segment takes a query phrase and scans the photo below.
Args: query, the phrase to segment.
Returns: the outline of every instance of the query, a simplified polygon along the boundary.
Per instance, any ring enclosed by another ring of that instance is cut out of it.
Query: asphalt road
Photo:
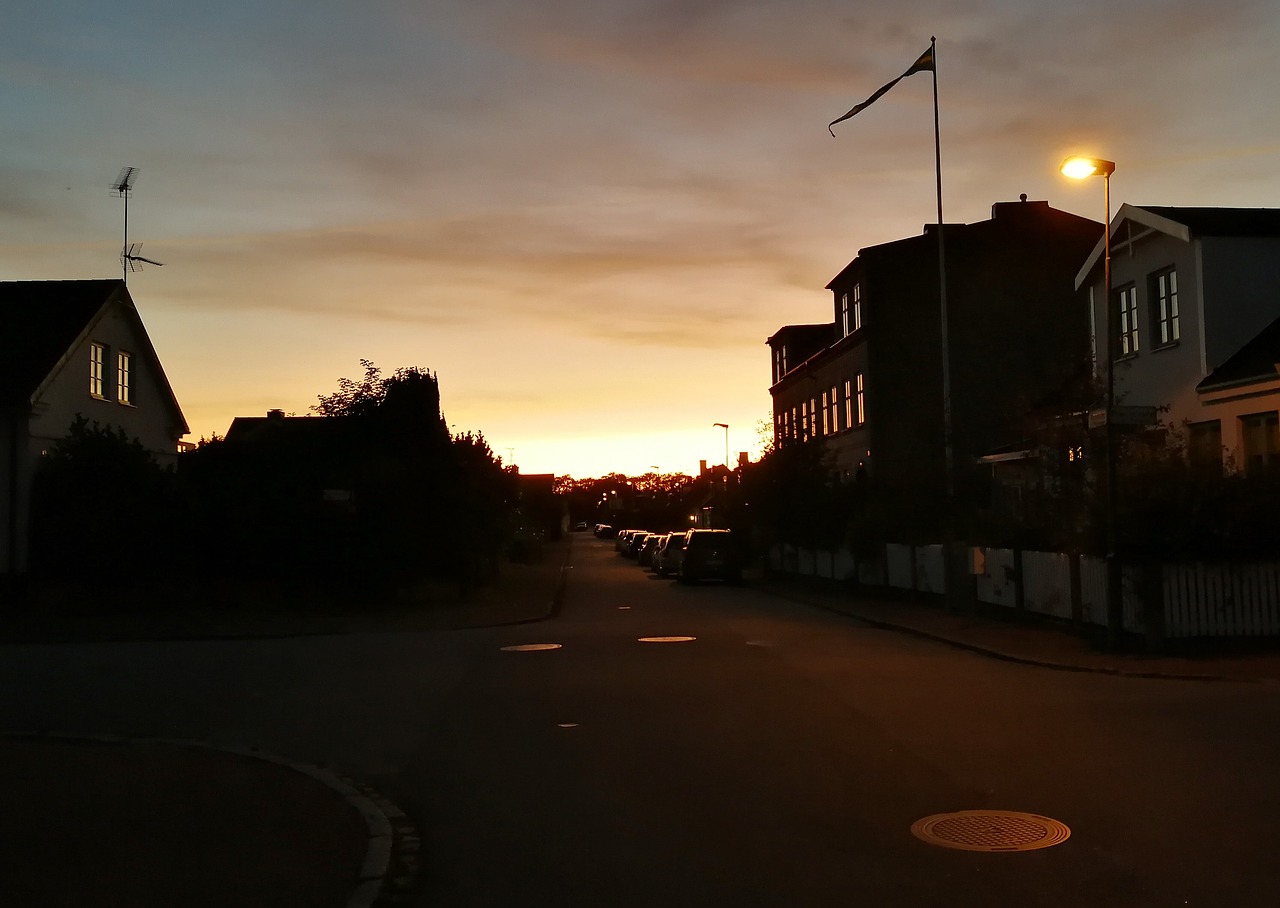
[[[12,647],[0,655],[0,728],[184,738],[262,749],[338,769],[373,785],[405,808],[425,836],[418,904],[438,906],[1051,906],[1274,905],[1280,886],[1274,823],[1280,803],[1280,688],[1268,685],[1149,680],[1053,671],[991,660],[766,596],[749,587],[681,586],[654,578],[596,539],[578,539],[562,614],[546,622],[485,630],[203,642]],[[1069,825],[1071,838],[1054,847],[1015,853],[977,853],[936,847],[912,836],[911,824],[928,815],[972,809],[1020,810]],[[558,649],[510,652],[504,646],[558,643]],[[696,638],[679,642],[639,642],[651,636]]]

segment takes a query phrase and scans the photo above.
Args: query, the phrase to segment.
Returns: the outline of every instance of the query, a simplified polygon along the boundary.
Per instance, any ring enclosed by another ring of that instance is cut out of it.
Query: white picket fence
[[[1167,638],[1280,637],[1280,562],[1242,564],[1159,563],[1159,602],[1148,603],[1143,600],[1140,568],[1126,565],[1122,574],[1124,630],[1141,635],[1158,629]],[[1105,559],[1084,555],[1078,559],[1079,601],[1073,606],[1071,557],[1064,553],[991,549],[981,549],[982,571],[975,577],[977,600],[994,607],[1021,611],[1060,620],[1098,626],[1107,625],[1107,576]],[[769,566],[776,571],[938,595],[945,593],[945,559],[942,545],[914,546],[889,543],[879,559],[859,560],[846,550],[816,550],[790,546],[778,546],[769,552]]]

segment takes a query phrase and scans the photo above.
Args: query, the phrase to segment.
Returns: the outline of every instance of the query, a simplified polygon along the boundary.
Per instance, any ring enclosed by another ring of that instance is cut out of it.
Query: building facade
[[[1125,413],[1143,413],[1183,434],[1192,456],[1211,467],[1255,470],[1280,465],[1280,294],[1280,209],[1190,208],[1125,205],[1113,217],[1110,304],[1104,306],[1102,242],[1098,243],[1077,275],[1077,285],[1087,297],[1095,374],[1104,382],[1107,368],[1114,367],[1115,406]]]
[[[775,444],[820,439],[829,450],[838,471],[847,477],[865,476],[882,485],[925,497],[947,494],[949,449],[952,479],[962,485],[977,472],[976,458],[1022,437],[1021,419],[1031,406],[1063,385],[1088,359],[1089,325],[1076,297],[1074,276],[1102,232],[1102,225],[1024,198],[1017,202],[995,203],[990,220],[944,226],[949,364],[944,383],[938,226],[928,224],[921,235],[865,248],[829,282],[833,321],[823,327],[829,340],[822,346],[817,326],[786,326],[770,337]],[[946,438],[944,408],[949,403],[952,437]]]

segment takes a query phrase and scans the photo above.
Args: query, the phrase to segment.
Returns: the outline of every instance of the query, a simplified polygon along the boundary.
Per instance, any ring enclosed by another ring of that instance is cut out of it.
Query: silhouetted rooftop
[[[1147,206],[1136,206],[1156,215],[1186,226],[1197,236],[1226,236],[1249,237],[1280,236],[1280,209]]]
[[[121,279],[97,280],[31,281],[0,282],[0,321],[6,328],[0,336],[0,401],[11,404],[28,400],[73,344],[114,292],[124,285]]]
[[[1280,361],[1280,318],[1277,318],[1221,365],[1198,383],[1197,390],[1203,391],[1257,379],[1278,378],[1277,365]]]

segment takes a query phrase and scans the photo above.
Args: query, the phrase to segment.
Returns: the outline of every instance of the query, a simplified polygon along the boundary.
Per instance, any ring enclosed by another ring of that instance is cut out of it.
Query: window
[[[829,417],[829,392],[824,391],[822,397],[821,422],[821,431],[824,436],[828,435],[832,433]]]
[[[853,384],[851,380],[844,381],[845,426],[850,429],[856,425],[853,410],[855,400],[852,389]]]
[[[1180,340],[1179,309],[1176,269],[1170,268],[1152,275],[1151,280],[1152,318],[1155,327],[1155,342],[1158,347],[1175,344]]]
[[[1206,421],[1189,425],[1189,448],[1188,452],[1191,465],[1194,469],[1221,474],[1223,465],[1221,425],[1219,420]]]
[[[865,396],[864,375],[860,373],[856,375],[856,400],[857,422],[859,426],[865,424],[866,420],[865,405]]]
[[[819,433],[819,418],[818,399],[815,397],[810,399],[810,413],[808,426],[809,432],[809,437],[817,437]]]
[[[861,299],[860,284],[854,284],[851,293],[842,293],[840,299],[840,312],[841,336],[845,337],[861,328]]]
[[[785,346],[780,346],[774,350],[774,382],[776,383],[782,379],[786,373],[786,353]]]
[[[774,442],[775,446],[781,445],[784,435],[785,417],[785,413],[775,413],[774,418]]]
[[[798,419],[798,412],[797,408],[793,406],[790,416],[790,420],[791,430],[790,434],[792,438],[798,438],[800,431]]]
[[[1254,473],[1272,468],[1280,461],[1280,414],[1274,411],[1241,417],[1242,441],[1242,450],[1245,468],[1248,473]]]
[[[91,343],[90,375],[89,388],[91,395],[98,397],[105,397],[104,376],[104,365],[106,353],[106,349],[103,344]]]
[[[131,354],[122,352],[117,355],[116,397],[121,404],[131,404]]]
[[[829,420],[832,433],[840,431],[838,415],[838,387],[833,385],[830,390]]]
[[[1139,349],[1138,336],[1136,286],[1131,284],[1118,290],[1116,295],[1117,307],[1116,313],[1119,339],[1118,357],[1135,355]]]

